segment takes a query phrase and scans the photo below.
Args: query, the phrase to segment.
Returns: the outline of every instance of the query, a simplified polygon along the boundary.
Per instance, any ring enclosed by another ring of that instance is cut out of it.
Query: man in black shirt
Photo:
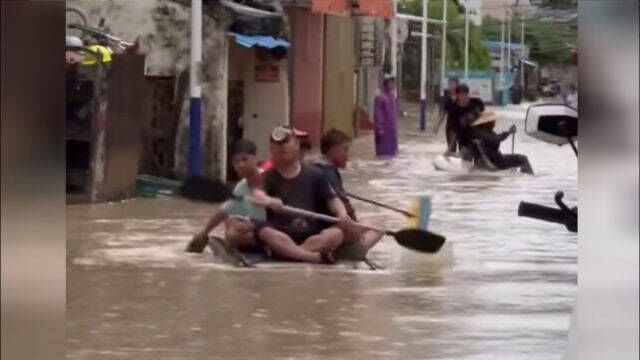
[[[462,84],[456,87],[456,101],[450,108],[448,112],[448,119],[455,134],[455,138],[463,152],[467,152],[473,145],[471,142],[471,125],[480,115],[485,109],[484,104],[480,98],[471,98],[469,95],[469,89],[466,84]]]
[[[321,139],[321,155],[313,161],[314,165],[323,171],[325,177],[336,194],[340,198],[344,205],[349,216],[355,221],[357,221],[355,210],[352,205],[344,188],[340,170],[346,167],[349,157],[350,140],[348,136],[339,130],[332,129],[323,135]],[[362,247],[366,250],[374,246],[385,234],[372,230],[363,232],[358,229],[352,229],[356,231],[345,233],[345,243],[352,243],[358,241]]]
[[[343,228],[349,228],[352,223],[343,204],[329,184],[322,171],[316,167],[303,165],[300,160],[300,141],[288,127],[278,127],[271,135],[271,153],[274,167],[266,171],[263,175],[264,190],[256,190],[254,194],[257,201],[267,207],[267,222],[256,222],[256,234],[279,258],[309,262],[333,262],[332,253],[344,240]],[[341,219],[341,227],[300,216],[296,216],[281,211],[283,205],[323,214],[332,215]]]
[[[321,155],[313,160],[312,164],[322,170],[325,177],[336,194],[342,201],[350,217],[357,222],[355,211],[344,189],[341,175],[339,169],[345,168],[348,161],[349,155],[350,140],[346,134],[338,130],[332,129],[322,136],[320,145]]]
[[[446,139],[449,153],[455,153],[457,149],[457,142],[455,138],[455,128],[451,119],[449,113],[455,104],[456,98],[456,90],[459,83],[458,79],[454,77],[449,79],[448,85],[448,89],[445,89],[443,96],[442,103],[443,116],[447,116],[445,131],[446,135]]]

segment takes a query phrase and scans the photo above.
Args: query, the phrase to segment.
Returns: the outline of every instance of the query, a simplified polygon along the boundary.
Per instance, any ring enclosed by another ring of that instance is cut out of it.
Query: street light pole
[[[191,3],[191,34],[190,69],[189,83],[190,85],[190,108],[189,135],[188,176],[197,176],[201,175],[202,160],[201,141],[201,130],[202,126],[201,117],[201,99],[200,70],[202,58],[202,0],[193,0]]]
[[[502,103],[502,94],[504,78],[503,79],[504,73],[503,75],[504,67],[504,54],[505,22],[503,17],[501,24],[501,33],[500,54],[500,59],[499,80],[499,88],[498,86],[500,93],[500,103]]]
[[[511,10],[507,10],[508,18],[508,41],[507,54],[508,52],[506,67],[507,67],[506,71],[509,73],[511,70],[511,32],[512,12]]]
[[[446,50],[447,40],[446,36],[447,32],[447,8],[448,0],[443,0],[444,4],[443,5],[443,12],[442,35],[442,40],[441,63],[441,90],[444,90],[445,86],[446,70]]]
[[[465,69],[464,76],[466,82],[468,79],[468,72],[469,50],[469,0],[465,3],[465,61]]]
[[[524,12],[520,11],[521,27],[521,54],[520,71],[520,75],[521,87],[524,91],[525,82],[524,81],[524,68],[523,63],[525,52],[525,25]]]
[[[397,24],[397,0],[392,0],[393,4],[393,12],[394,16],[392,17],[390,25],[391,37],[391,54],[390,58],[391,62],[391,69],[390,73],[393,77],[397,77],[397,64],[398,42],[397,37],[398,33]]]
[[[427,65],[428,65],[427,58],[427,38],[428,16],[428,0],[423,0],[423,14],[422,23],[421,56],[421,68],[420,91],[421,102],[420,119],[420,131],[423,132],[426,130],[426,106],[427,108],[426,89]]]

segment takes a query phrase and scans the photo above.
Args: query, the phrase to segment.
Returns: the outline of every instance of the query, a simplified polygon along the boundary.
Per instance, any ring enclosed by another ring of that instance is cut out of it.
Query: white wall
[[[244,128],[243,137],[256,143],[258,150],[258,155],[260,159],[269,159],[269,135],[275,126],[283,124],[289,124],[288,70],[286,58],[282,60],[278,63],[280,70],[280,77],[278,82],[255,82],[255,67],[257,63],[256,55],[254,50],[250,50],[253,56],[250,56],[245,68],[244,79],[244,95],[245,99],[244,103],[243,122]]]

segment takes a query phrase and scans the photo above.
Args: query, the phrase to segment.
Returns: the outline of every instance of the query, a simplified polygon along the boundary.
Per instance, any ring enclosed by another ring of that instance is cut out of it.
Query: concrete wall
[[[292,49],[290,57],[290,63],[292,67],[291,122],[295,127],[308,132],[313,145],[318,147],[322,129],[323,93],[323,63],[324,41],[324,15],[312,13],[309,9],[299,8],[289,8],[288,12],[292,34]]]
[[[81,9],[87,16],[89,25],[96,26],[103,17],[106,21],[104,29],[126,40],[140,39],[140,50],[146,54],[145,75],[177,75],[189,67],[190,11],[187,1],[148,0],[128,1],[104,1],[68,0],[66,5]],[[225,161],[221,145],[227,113],[227,87],[226,80],[227,54],[227,39],[223,30],[224,24],[223,12],[216,3],[204,5],[203,34],[203,48],[202,107],[203,123],[202,133],[203,155],[203,173],[208,176],[219,177],[224,171],[223,165]],[[180,178],[186,175],[188,147],[188,91],[184,103],[176,138],[175,171]]]
[[[323,132],[333,128],[343,131],[351,137],[355,136],[355,123],[354,119],[355,101],[355,78],[354,74],[355,70],[354,24],[352,19],[335,16],[325,16],[325,26],[324,83]]]

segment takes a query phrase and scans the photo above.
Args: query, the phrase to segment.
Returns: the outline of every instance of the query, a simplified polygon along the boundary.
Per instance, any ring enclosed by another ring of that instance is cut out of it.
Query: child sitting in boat
[[[343,182],[339,169],[344,169],[349,159],[349,152],[351,140],[344,132],[333,129],[323,135],[321,139],[321,154],[315,159],[310,162],[323,171],[325,177],[344,205],[350,217],[355,221],[357,221],[355,210],[352,205],[343,186]],[[365,251],[374,246],[385,234],[373,231],[367,231],[362,235],[358,228],[353,228],[355,231],[346,235],[345,242],[354,242],[359,239],[363,249]]]
[[[209,233],[224,222],[225,226],[225,239],[231,245],[241,250],[257,248],[252,220],[264,221],[267,217],[264,208],[242,201],[231,200],[222,205],[212,216],[202,231],[195,235],[187,247],[187,252],[201,252],[208,243],[209,239]],[[261,186],[261,172],[257,165],[257,148],[253,142],[246,140],[239,140],[233,145],[231,161],[233,168],[242,180],[235,187],[233,194],[239,197],[252,195],[253,190]]]

